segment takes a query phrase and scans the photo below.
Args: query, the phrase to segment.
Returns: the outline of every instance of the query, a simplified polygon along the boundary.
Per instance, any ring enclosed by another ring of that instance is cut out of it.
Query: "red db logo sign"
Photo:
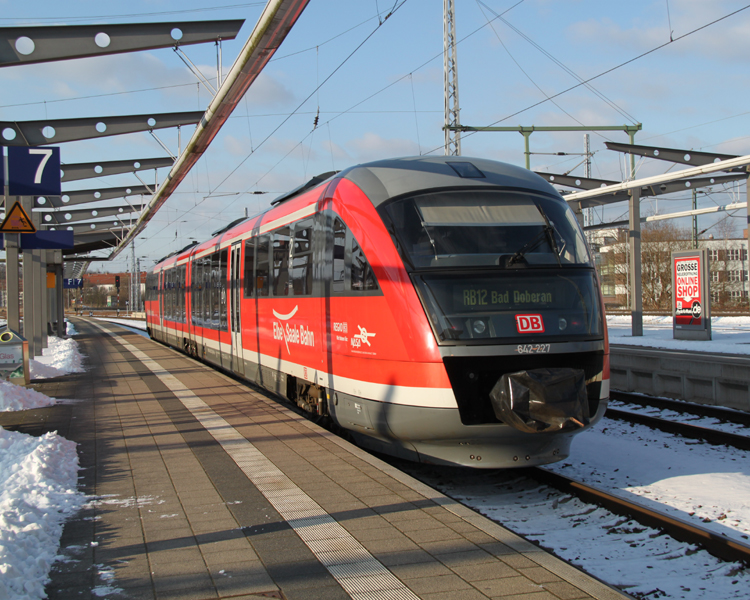
[[[519,333],[529,333],[544,332],[544,327],[542,317],[540,314],[526,314],[524,315],[516,315],[517,329]]]

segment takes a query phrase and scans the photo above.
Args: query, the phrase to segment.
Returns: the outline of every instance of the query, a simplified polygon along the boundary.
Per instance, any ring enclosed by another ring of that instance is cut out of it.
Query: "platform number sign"
[[[35,148],[17,147],[8,147],[8,178],[9,194],[15,196],[61,196],[60,150],[56,147],[39,147]]]

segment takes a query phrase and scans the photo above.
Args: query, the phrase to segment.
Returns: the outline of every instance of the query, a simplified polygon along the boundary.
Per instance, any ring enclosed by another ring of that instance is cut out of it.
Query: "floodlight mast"
[[[213,99],[187,145],[176,161],[163,184],[156,192],[134,226],[108,258],[112,260],[142,231],[150,220],[176,189],[203,154],[253,82],[273,56],[307,5],[310,0],[269,0],[258,22],[219,90]]]

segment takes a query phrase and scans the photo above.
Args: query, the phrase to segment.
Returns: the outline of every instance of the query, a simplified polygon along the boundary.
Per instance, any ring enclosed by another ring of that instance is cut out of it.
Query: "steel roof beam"
[[[677,163],[699,166],[710,164],[721,161],[737,158],[737,155],[701,152],[689,150],[639,145],[635,145],[613,142],[604,142],[607,148],[614,151]]]
[[[129,196],[135,196],[152,195],[153,191],[147,186],[137,186],[66,191],[59,197],[37,197],[34,201],[34,209],[64,208],[70,206],[113,199],[122,198]]]
[[[110,234],[109,236],[102,239],[98,239],[91,241],[85,241],[84,243],[78,244],[73,249],[63,249],[63,255],[69,254],[73,254],[77,255],[81,253],[94,251],[98,250],[109,249],[116,246],[121,240],[121,236]],[[109,260],[103,257],[99,260]],[[97,260],[92,258],[91,260]]]
[[[74,234],[74,240],[75,240],[81,243],[88,243],[94,241],[108,239],[113,237],[121,239],[129,230],[127,228],[123,230],[113,231],[95,231],[84,233]]]
[[[83,263],[83,266],[79,268],[76,278],[82,278],[85,274],[85,269],[87,269],[90,262],[97,261],[108,261],[109,259],[105,257],[101,257],[81,255],[76,254],[72,256],[66,256],[63,251],[63,262],[73,262],[74,264],[79,263]]]
[[[736,181],[743,181],[747,179],[747,174],[737,174],[712,177],[686,179],[649,186],[642,186],[640,190],[640,197],[651,197],[728,183]],[[551,183],[571,187],[576,187],[586,190],[595,190],[605,186],[617,185],[619,182],[609,182],[605,180],[593,179],[546,173],[536,172]],[[570,200],[571,204],[582,209],[625,201],[630,197],[628,192],[610,192],[606,195],[580,200]],[[568,199],[570,195],[563,193],[563,198]]]
[[[35,121],[9,122],[0,121],[0,143],[5,146],[33,147],[48,144],[57,144],[67,142],[140,132],[199,123],[204,114],[200,111],[164,113],[118,116],[96,117]]]
[[[0,67],[38,63],[148,50],[235,39],[245,20],[216,20],[166,23],[112,24],[69,26],[28,26],[0,28]]]
[[[41,222],[48,225],[61,225],[88,220],[96,218],[118,215],[123,215],[142,210],[146,205],[138,205],[134,206],[120,206],[92,209],[86,209],[65,211],[45,212],[39,211]]]
[[[144,211],[135,227],[108,258],[113,259],[143,230],[149,221],[176,189],[203,154],[251,85],[275,53],[307,5],[310,0],[269,0],[256,26],[210,105],[188,144],[172,168],[164,183],[152,198],[148,208]]]
[[[616,181],[597,179],[573,176],[565,174],[559,174],[535,171],[536,174],[542,177],[549,182],[556,185],[562,185],[570,187],[575,187],[581,189],[594,189],[620,183]]]
[[[154,169],[171,166],[175,161],[170,157],[159,158],[128,160],[107,161],[84,163],[67,164],[61,166],[62,176],[60,181],[65,182],[102,177],[113,175],[128,173],[134,173],[145,170]]]
[[[50,230],[56,230],[60,231],[67,230],[72,230],[76,235],[88,233],[96,231],[105,231],[115,229],[130,228],[132,224],[129,218],[124,220],[116,220],[92,222],[77,222],[72,224],[68,222],[61,224],[42,224],[41,227],[46,227]]]
[[[746,168],[750,163],[750,155],[744,155],[739,157],[679,171],[624,182],[598,189],[575,192],[566,196],[567,201],[575,200],[576,201],[608,195],[619,192],[646,186],[650,186],[715,172],[731,170],[739,167]]]

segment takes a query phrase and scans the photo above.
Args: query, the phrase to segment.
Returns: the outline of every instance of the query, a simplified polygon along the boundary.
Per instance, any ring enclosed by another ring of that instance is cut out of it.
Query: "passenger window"
[[[191,286],[191,298],[192,320],[192,324],[196,326],[202,326],[202,290],[203,286],[202,277],[202,258],[195,258],[192,263]]]
[[[304,224],[296,224],[294,232],[294,237],[292,265],[292,288],[294,296],[312,295],[312,226],[308,223]]]
[[[333,242],[333,265],[332,292],[343,292],[345,289],[345,261],[346,239],[346,227],[340,219],[336,218],[334,223]]]
[[[228,255],[228,249],[220,250],[220,268],[219,275],[220,279],[218,293],[219,291],[219,315],[220,317],[218,327],[222,330],[228,330],[228,320],[227,309],[228,305],[227,298]]]
[[[269,296],[269,236],[265,235],[258,238],[257,249],[257,261],[255,283],[255,287],[256,291],[259,296]]]
[[[217,252],[211,255],[211,311],[210,328],[218,329],[220,325],[221,299],[221,254]]]
[[[246,240],[245,245],[245,254],[244,261],[245,259],[244,274],[244,298],[252,297],[254,292],[254,268],[255,246],[255,238]]]
[[[351,291],[365,291],[378,290],[377,282],[374,274],[363,252],[356,239],[352,236],[351,269]]]
[[[291,233],[289,227],[285,227],[274,232],[273,241],[273,282],[274,296],[289,296],[289,263],[291,251]]]

